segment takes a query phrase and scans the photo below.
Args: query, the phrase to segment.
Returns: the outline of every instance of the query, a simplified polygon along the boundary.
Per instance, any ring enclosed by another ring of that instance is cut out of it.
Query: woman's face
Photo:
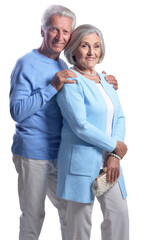
[[[101,47],[100,40],[99,36],[95,33],[84,36],[81,41],[81,42],[78,47],[74,50],[73,55],[75,56],[76,62],[76,66],[82,70],[87,69],[94,69],[95,65],[98,63],[100,55],[101,55]]]

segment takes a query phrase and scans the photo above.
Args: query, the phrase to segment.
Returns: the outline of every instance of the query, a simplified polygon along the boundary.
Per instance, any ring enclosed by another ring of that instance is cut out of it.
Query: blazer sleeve
[[[123,112],[121,106],[122,105],[119,105],[119,109],[118,114],[115,114],[118,116],[115,116],[116,120],[116,122],[112,131],[112,137],[118,141],[119,141],[123,142],[125,137],[125,118],[123,114]]]
[[[57,102],[60,108],[62,115],[67,121],[70,127],[74,133],[76,135],[83,140],[102,149],[112,152],[115,148],[117,144],[117,140],[115,138],[107,136],[106,134],[87,121],[87,118],[85,108],[83,89],[78,81],[74,84],[65,84],[60,92],[58,93],[57,98]]]

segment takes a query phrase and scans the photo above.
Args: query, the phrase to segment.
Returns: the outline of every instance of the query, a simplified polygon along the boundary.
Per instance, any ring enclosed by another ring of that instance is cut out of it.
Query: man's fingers
[[[64,82],[65,83],[71,83],[72,84],[77,82],[74,80],[69,80],[65,79]]]
[[[72,77],[77,77],[77,75],[75,73],[70,70],[64,70],[64,72],[63,73],[65,78]]]
[[[118,84],[114,84],[113,86],[115,90],[118,90]]]
[[[64,79],[73,77],[77,77],[77,75],[73,72],[70,70],[63,70],[61,71],[56,74],[59,79],[63,79],[64,77]]]

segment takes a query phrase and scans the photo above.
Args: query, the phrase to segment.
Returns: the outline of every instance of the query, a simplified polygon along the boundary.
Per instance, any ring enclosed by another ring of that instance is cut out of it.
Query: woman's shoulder
[[[83,76],[72,68],[70,70],[75,73],[77,77],[76,77],[73,79],[77,81],[77,84],[79,81],[79,83],[83,82],[84,78]]]
[[[115,91],[114,86],[113,88],[113,84],[108,83],[105,78],[106,76],[106,74],[100,73],[98,73],[98,74],[100,78],[101,83],[107,87],[111,90]]]

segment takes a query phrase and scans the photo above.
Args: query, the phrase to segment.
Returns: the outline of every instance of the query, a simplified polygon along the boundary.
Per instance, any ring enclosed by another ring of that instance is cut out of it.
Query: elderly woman
[[[113,87],[105,81],[105,75],[95,72],[95,65],[103,60],[105,52],[105,48],[102,33],[95,27],[91,25],[80,25],[72,34],[71,39],[65,51],[65,55],[70,63],[73,64],[72,71],[77,74],[76,84],[66,84],[57,96],[57,101],[63,117],[63,126],[61,136],[61,141],[58,158],[58,174],[57,197],[68,200],[67,221],[67,240],[86,240],[90,239],[91,223],[91,214],[94,200],[94,196],[92,190],[92,184],[102,168],[107,165],[108,171],[108,180],[111,184],[119,177],[118,182],[109,190],[101,196],[97,197],[103,213],[103,222],[101,226],[102,236],[102,240],[129,240],[128,219],[128,213],[126,201],[126,191],[122,171],[120,167],[120,158],[123,158],[127,151],[127,146],[123,143],[125,131],[125,120],[117,94]],[[110,155],[109,153],[115,153]]]

